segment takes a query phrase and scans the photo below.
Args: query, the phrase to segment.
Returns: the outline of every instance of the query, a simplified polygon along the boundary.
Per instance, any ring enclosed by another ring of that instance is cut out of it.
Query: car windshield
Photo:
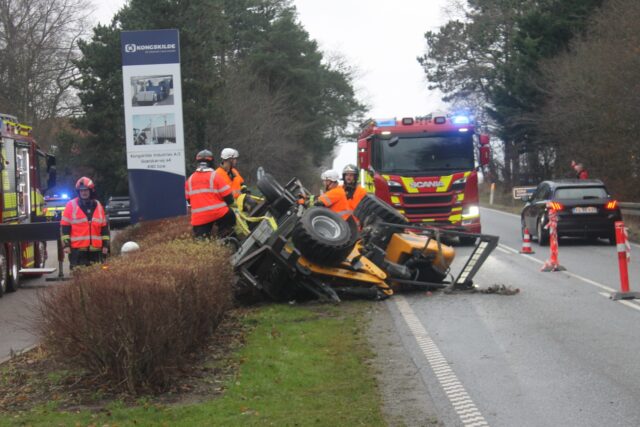
[[[471,135],[443,135],[426,137],[399,137],[397,143],[390,142],[393,140],[379,140],[380,154],[379,168],[381,172],[392,173],[417,173],[425,171],[467,171],[474,168],[474,161],[473,140]]]
[[[564,187],[562,188],[558,188],[555,192],[555,199],[603,199],[609,197],[604,187]]]

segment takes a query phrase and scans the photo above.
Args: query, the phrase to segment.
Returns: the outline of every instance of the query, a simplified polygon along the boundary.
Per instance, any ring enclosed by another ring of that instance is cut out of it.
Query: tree
[[[88,16],[91,11],[88,0],[24,0],[18,1],[0,0],[0,105],[4,112],[16,115],[22,121],[33,124],[37,136],[48,136],[52,123],[50,119],[74,113],[75,103],[70,87],[77,75],[77,70],[73,62],[78,56],[78,42],[88,29]]]

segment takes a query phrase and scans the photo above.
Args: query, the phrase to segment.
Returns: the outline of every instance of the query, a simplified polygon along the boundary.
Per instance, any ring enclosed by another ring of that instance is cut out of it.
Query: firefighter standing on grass
[[[235,224],[235,215],[229,207],[234,201],[231,191],[231,187],[222,174],[212,168],[213,164],[213,154],[208,150],[202,150],[197,154],[196,159],[198,166],[196,170],[185,182],[185,195],[191,206],[191,220],[194,236],[201,238],[212,237],[213,226],[217,226],[217,237],[225,237],[232,231]]]
[[[100,202],[95,199],[95,186],[92,180],[86,177],[82,177],[76,182],[75,187],[78,196],[67,203],[61,218],[61,236],[64,252],[69,255],[70,268],[73,269],[78,266],[85,266],[102,261],[102,257],[108,254],[110,238],[108,225],[104,209]]]
[[[317,198],[315,202],[315,206],[322,206],[326,207],[342,216],[343,219],[348,220],[353,213],[344,188],[339,185],[340,174],[334,170],[328,170],[322,173],[321,178],[323,182],[325,191],[322,195]]]

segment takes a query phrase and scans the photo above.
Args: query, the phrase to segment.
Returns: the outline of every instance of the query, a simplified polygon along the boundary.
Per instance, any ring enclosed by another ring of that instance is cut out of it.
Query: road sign
[[[537,187],[533,186],[534,187],[513,187],[512,191],[513,195],[513,198],[519,200],[523,200],[524,197],[527,197],[533,194],[533,193]]]

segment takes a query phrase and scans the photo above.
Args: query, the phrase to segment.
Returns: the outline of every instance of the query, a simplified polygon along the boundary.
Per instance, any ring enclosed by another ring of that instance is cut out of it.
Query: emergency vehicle
[[[467,115],[431,114],[426,116],[379,120],[371,119],[362,124],[357,144],[358,151],[357,158],[360,171],[360,183],[369,193],[373,193],[394,207],[412,223],[425,223],[443,228],[476,233],[481,233],[478,186],[478,175],[474,153],[478,152],[478,164],[483,167],[489,163],[490,152],[488,135],[479,135],[472,120]]]
[[[29,227],[25,225],[46,222],[44,192],[49,185],[55,185],[55,158],[45,153],[37,144],[31,135],[32,127],[19,123],[16,117],[0,113],[0,151],[1,161],[0,182],[1,186],[0,209],[0,225],[2,229],[0,248],[0,296],[6,291],[14,291],[18,288],[21,275],[42,274],[38,269],[44,269],[47,256],[46,241],[24,241],[26,236],[37,240],[39,236],[33,232],[38,227]],[[5,227],[8,225],[17,225],[17,227]]]

